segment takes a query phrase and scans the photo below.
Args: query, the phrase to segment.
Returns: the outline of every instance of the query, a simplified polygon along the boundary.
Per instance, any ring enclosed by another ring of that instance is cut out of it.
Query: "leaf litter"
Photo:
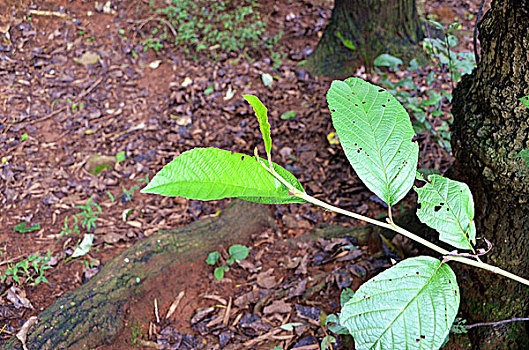
[[[100,2],[96,7],[76,0],[65,5],[48,3],[35,6],[24,0],[14,5],[0,5],[0,12],[7,15],[0,22],[0,202],[4,211],[0,219],[0,269],[35,253],[50,251],[55,267],[46,273],[54,288],[45,284],[17,286],[11,278],[0,284],[0,316],[5,322],[0,341],[18,333],[22,324],[66,292],[80,286],[114,256],[143,237],[214,214],[221,205],[217,202],[207,203],[126,193],[178,154],[195,146],[206,145],[252,154],[255,146],[262,147],[253,111],[239,95],[253,93],[268,106],[278,161],[298,177],[309,192],[350,210],[377,215],[386,210],[372,198],[350,168],[338,142],[327,136],[334,132],[323,97],[331,79],[315,78],[296,65],[311,53],[330,16],[330,8],[315,0],[297,0],[288,5],[275,2],[266,5],[270,32],[284,31],[281,49],[285,55],[281,65],[275,69],[269,57],[252,52],[256,60],[250,63],[240,54],[218,53],[215,60],[199,54],[197,63],[178,50],[144,51],[139,34],[126,38],[118,30],[132,26],[139,31],[148,31],[152,23],[138,29],[136,23],[146,18],[147,3],[137,13],[129,0]],[[316,346],[323,337],[320,317],[339,310],[339,289],[356,287],[389,263],[387,257],[345,239],[321,239],[314,244],[304,243],[284,244],[284,238],[294,240],[323,222],[354,226],[348,219],[306,206],[273,206],[281,234],[266,232],[254,238],[250,257],[232,266],[219,283],[212,278],[212,271],[200,276],[204,289],[173,296],[171,305],[160,305],[161,310],[174,310],[143,333],[145,346],[178,349],[197,349],[201,347],[235,349],[255,347],[272,342],[288,348],[295,346]],[[65,218],[72,218],[91,196],[103,209],[91,231],[61,235]],[[418,135],[422,144],[420,168],[448,168],[451,162],[439,145],[425,133]],[[92,247],[84,246],[84,255],[65,263],[85,234],[93,235]],[[41,229],[20,234],[12,229],[21,223],[39,223]],[[464,19],[477,6],[466,7],[452,0],[456,15]],[[439,17],[449,16],[433,3],[423,10]],[[87,164],[99,154],[106,158],[102,170]],[[203,311],[182,312],[182,306],[190,302]],[[127,158],[115,163],[119,152]],[[121,214],[131,208],[126,221]],[[273,81],[273,89],[263,86]],[[462,25],[469,28],[470,19]]]

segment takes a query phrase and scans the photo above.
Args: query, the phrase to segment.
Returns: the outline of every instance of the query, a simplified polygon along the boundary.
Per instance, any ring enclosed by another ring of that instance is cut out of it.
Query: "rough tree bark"
[[[529,0],[494,0],[491,8],[484,17],[479,27],[482,56],[481,62],[471,75],[465,76],[454,92],[453,112],[454,116],[453,135],[453,147],[456,160],[453,177],[468,183],[474,195],[476,206],[476,220],[478,234],[490,240],[495,247],[484,260],[525,277],[529,277],[529,165],[515,155],[521,150],[529,148],[529,110],[517,99],[529,94]],[[494,276],[489,273],[466,271],[461,278],[464,300],[463,309],[471,322],[496,320],[529,316],[529,291],[527,287],[515,282]],[[476,349],[529,349],[528,324],[520,322],[494,328],[478,328],[470,334]]]
[[[178,293],[189,285],[194,283],[185,271],[186,264],[204,258],[208,252],[217,249],[220,244],[225,244],[246,242],[253,233],[275,225],[267,207],[245,202],[236,201],[221,213],[219,217],[201,220],[181,229],[151,236],[137,243],[112,260],[90,281],[73,291],[66,294],[57,300],[39,316],[39,322],[30,331],[26,342],[29,349],[49,350],[62,349],[91,349],[101,345],[111,343],[125,326],[126,313],[137,308],[150,307],[153,295],[158,295],[160,288],[174,291],[171,299],[163,300],[159,299],[160,307],[167,309]],[[1,349],[23,349],[20,342],[13,336]]]
[[[330,21],[313,53],[307,60],[307,68],[312,74],[340,78],[351,76],[357,63],[372,64],[372,60],[382,53],[388,53],[398,56],[408,55],[415,50],[410,47],[416,44],[422,39],[422,33],[417,15],[415,0],[335,0],[335,4]]]

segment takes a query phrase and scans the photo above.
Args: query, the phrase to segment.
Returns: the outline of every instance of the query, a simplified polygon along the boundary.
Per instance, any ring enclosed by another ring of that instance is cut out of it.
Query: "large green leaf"
[[[344,81],[334,81],[327,94],[327,100],[332,117],[333,123],[347,157],[357,174],[370,190],[390,206],[394,205],[407,194],[414,182],[418,158],[418,144],[412,141],[414,131],[408,115],[400,103],[386,90],[357,78],[350,78]]]
[[[415,190],[418,194],[418,206],[417,215],[420,221],[437,230],[440,234],[440,240],[453,246],[460,249],[472,249],[471,243],[475,244],[476,236],[476,230],[474,220],[474,204],[472,195],[468,186],[464,183],[453,180],[437,175],[430,175],[427,179],[426,184],[420,188],[415,187]]]
[[[242,95],[250,104],[254,110],[255,113],[258,120],[262,136],[264,140],[265,146],[265,150],[267,154],[270,154],[272,145],[270,129],[270,125],[268,121],[267,113],[267,109],[264,105],[259,99],[259,98],[253,95]]]
[[[421,256],[414,258],[406,259],[363,284],[343,307],[340,317],[340,324],[348,328],[350,334],[355,338],[356,349],[437,349],[441,347],[448,334],[457,313],[460,299],[458,286],[455,275],[449,266],[432,257]]]
[[[215,148],[196,148],[181,154],[159,171],[142,191],[144,193],[151,193],[169,196],[178,196],[191,199],[206,200],[213,200],[225,198],[239,198],[255,202],[272,204],[291,203],[300,203],[304,201],[289,194],[288,189],[271,175],[254,157]],[[303,191],[301,184],[287,171],[278,165],[274,164],[276,171],[299,190]]]
[[[277,204],[300,203],[304,203],[305,201],[296,197],[290,196],[286,197],[263,197],[240,196],[236,197],[244,200],[266,204]],[[302,186],[299,182],[294,175],[293,175],[288,171],[275,163],[273,163],[274,170],[284,179],[291,184],[297,189],[303,192],[305,192]],[[261,158],[261,161],[268,165],[268,162]]]

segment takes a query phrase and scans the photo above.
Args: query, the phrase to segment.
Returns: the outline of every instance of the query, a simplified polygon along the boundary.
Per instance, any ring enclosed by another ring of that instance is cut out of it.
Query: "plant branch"
[[[291,184],[283,178],[272,168],[268,167],[261,161],[259,161],[261,165],[265,167],[273,176],[289,189],[290,194],[313,204],[334,212],[351,217],[355,219],[364,221],[371,224],[394,231],[443,255],[444,261],[454,261],[483,269],[508,278],[523,284],[529,286],[529,280],[523,278],[495,266],[460,256],[449,255],[452,253],[397,225],[389,218],[387,223],[370,218],[341,208],[337,207],[313,197],[297,189]]]
[[[465,326],[463,327],[467,330],[477,327],[488,326],[496,326],[508,323],[522,321],[529,321],[529,318],[513,318],[511,319],[494,322],[488,322],[478,323],[470,325]]]

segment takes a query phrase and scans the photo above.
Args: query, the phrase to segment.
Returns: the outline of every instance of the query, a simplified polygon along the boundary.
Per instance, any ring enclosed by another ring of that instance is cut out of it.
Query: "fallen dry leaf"
[[[24,291],[19,289],[14,286],[12,286],[8,291],[7,295],[7,299],[12,302],[17,309],[24,307],[24,308],[31,309],[33,310],[34,308],[31,303],[25,296],[26,295]]]
[[[73,61],[78,64],[86,66],[89,65],[94,65],[98,63],[101,57],[96,53],[88,51],[85,51],[82,56],[78,58],[73,58]]]
[[[292,307],[290,303],[286,303],[285,301],[281,300],[276,300],[271,304],[267,306],[263,309],[263,313],[265,314],[284,313],[290,313],[292,309]]]
[[[28,350],[27,346],[26,345],[27,334],[30,329],[36,324],[38,320],[37,316],[31,316],[24,324],[21,328],[17,333],[16,336],[21,342],[24,350]]]

